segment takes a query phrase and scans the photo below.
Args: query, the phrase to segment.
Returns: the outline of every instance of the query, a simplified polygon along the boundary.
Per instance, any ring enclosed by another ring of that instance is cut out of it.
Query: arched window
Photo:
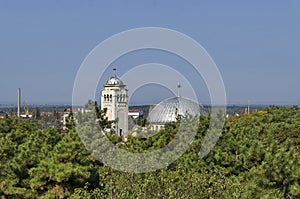
[[[112,101],[112,94],[110,94],[110,101]]]
[[[106,93],[104,96],[104,101],[108,100],[106,98]]]

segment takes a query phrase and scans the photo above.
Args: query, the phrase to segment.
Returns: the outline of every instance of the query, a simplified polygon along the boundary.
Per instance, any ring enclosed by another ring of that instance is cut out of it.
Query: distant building
[[[67,119],[72,112],[72,109],[68,108],[66,109],[64,109],[63,115],[62,119],[64,120],[62,120],[63,126],[64,131],[66,129]]]
[[[132,117],[134,119],[141,118],[143,116],[143,112],[142,112],[139,110],[129,110],[128,115]]]
[[[124,83],[115,75],[114,75],[107,80],[102,91],[101,96],[101,108],[102,110],[106,109],[106,115],[110,121],[114,121],[112,127],[115,132],[116,135],[119,136],[127,137],[128,129],[128,91],[125,87]]]
[[[26,107],[24,108],[25,112],[22,114],[20,114],[20,117],[25,119],[32,118],[32,114],[29,113],[29,109]]]
[[[4,118],[5,115],[7,115],[7,113],[3,111],[0,111],[0,119]]]

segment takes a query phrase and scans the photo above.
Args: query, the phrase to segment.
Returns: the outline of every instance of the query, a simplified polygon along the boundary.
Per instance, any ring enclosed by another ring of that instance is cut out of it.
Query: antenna
[[[178,94],[177,94],[179,98],[180,96],[180,90],[181,86],[179,81],[177,86],[178,90]]]

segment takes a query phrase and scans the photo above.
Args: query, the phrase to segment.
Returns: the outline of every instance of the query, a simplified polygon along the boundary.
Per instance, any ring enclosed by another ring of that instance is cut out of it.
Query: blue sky
[[[195,39],[205,48],[217,65],[223,78],[229,104],[245,104],[249,98],[255,104],[300,104],[299,79],[300,69],[300,1],[294,0],[287,1],[271,0],[261,1],[257,0],[249,1],[177,1],[171,0],[161,1],[157,0],[141,1],[136,0],[126,1],[100,1],[92,0],[40,1],[36,0],[18,1],[0,1],[0,67],[1,71],[0,86],[0,104],[16,103],[17,88],[22,87],[22,98],[29,104],[63,104],[71,103],[73,85],[77,71],[84,59],[92,49],[102,41],[114,34],[133,28],[152,26],[170,28],[181,32]],[[137,103],[155,103],[160,99],[152,96],[165,89],[146,86],[143,91],[142,87],[135,95]],[[172,58],[154,53],[154,61],[159,61],[164,58],[166,63],[170,64],[175,63]],[[130,57],[136,59],[132,63],[147,63],[153,60],[138,55]],[[125,72],[121,65],[131,65],[131,59],[116,60],[121,73]],[[203,93],[197,93],[203,96],[203,103],[209,103],[208,95],[204,88]]]

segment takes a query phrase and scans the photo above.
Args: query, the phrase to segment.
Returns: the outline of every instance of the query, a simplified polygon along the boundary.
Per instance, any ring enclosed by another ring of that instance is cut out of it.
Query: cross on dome
[[[181,86],[179,81],[177,86],[178,90],[177,97],[180,97],[180,90]]]

